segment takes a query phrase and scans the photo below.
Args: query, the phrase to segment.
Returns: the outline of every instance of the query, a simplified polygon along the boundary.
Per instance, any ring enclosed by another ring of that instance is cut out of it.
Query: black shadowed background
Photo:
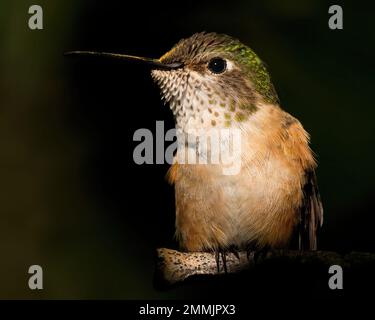
[[[133,141],[133,133],[140,128],[147,128],[155,132],[155,120],[165,120],[165,129],[173,128],[173,118],[168,108],[161,103],[157,86],[153,83],[147,68],[119,61],[89,58],[65,58],[62,53],[71,50],[89,50],[118,52],[158,58],[173,46],[179,39],[200,31],[214,31],[235,36],[254,49],[267,64],[284,109],[299,119],[312,136],[312,146],[319,160],[318,179],[325,211],[325,222],[320,241],[320,249],[347,252],[354,250],[375,252],[374,229],[374,122],[375,112],[373,107],[375,30],[372,16],[375,8],[368,2],[246,0],[193,2],[163,1],[146,3],[142,1],[39,1],[34,2],[44,9],[44,30],[29,30],[28,25],[30,1],[2,1],[0,5],[0,289],[0,298],[115,298],[136,299],[206,297],[213,293],[212,288],[198,289],[190,285],[166,291],[156,290],[153,285],[154,251],[157,246],[177,248],[174,238],[174,189],[164,180],[169,164],[136,165],[133,160],[133,149],[139,142]],[[44,290],[32,291],[27,287],[29,265],[40,264],[44,271]],[[328,25],[328,7],[333,4],[341,4],[344,11],[344,30],[329,30]],[[221,290],[216,295],[226,297],[234,293]],[[277,290],[287,290],[285,281]]]

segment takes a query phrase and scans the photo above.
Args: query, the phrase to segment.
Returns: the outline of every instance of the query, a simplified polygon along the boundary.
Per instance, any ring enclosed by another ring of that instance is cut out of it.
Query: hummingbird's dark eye
[[[222,73],[226,70],[227,66],[226,60],[223,59],[218,57],[215,57],[210,60],[208,64],[208,69],[213,73],[218,74]]]

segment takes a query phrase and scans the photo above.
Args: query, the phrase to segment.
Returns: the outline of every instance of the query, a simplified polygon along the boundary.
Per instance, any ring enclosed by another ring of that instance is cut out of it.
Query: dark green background
[[[76,49],[106,50],[155,57],[159,57],[181,38],[203,30],[221,32],[237,37],[253,48],[268,65],[284,109],[299,118],[312,137],[312,146],[319,160],[318,178],[325,209],[325,222],[320,244],[321,249],[341,251],[375,251],[374,232],[374,103],[374,8],[368,2],[314,1],[263,1],[191,2],[168,1],[147,3],[140,1],[130,4],[125,1],[2,1],[0,7],[0,298],[158,298],[196,296],[196,292],[182,289],[163,292],[156,291],[152,286],[154,249],[158,246],[176,247],[173,237],[174,229],[173,189],[163,179],[169,165],[136,166],[131,157],[136,143],[132,141],[133,132],[139,128],[155,129],[155,120],[167,120],[167,127],[173,127],[172,116],[159,100],[159,94],[146,68],[110,61],[66,59],[62,55],[64,51]],[[33,292],[27,288],[28,266],[39,263],[44,269],[44,291]],[[344,10],[344,30],[331,31],[328,27],[328,6],[341,3]],[[44,10],[44,29],[32,31],[28,27],[28,7],[38,3]]]

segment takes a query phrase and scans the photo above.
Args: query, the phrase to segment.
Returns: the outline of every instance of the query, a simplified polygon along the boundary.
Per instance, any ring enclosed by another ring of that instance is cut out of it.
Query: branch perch
[[[266,263],[271,265],[275,263],[287,265],[292,264],[307,265],[311,265],[330,268],[328,267],[332,265],[339,265],[343,268],[364,267],[375,265],[375,254],[359,252],[354,252],[347,254],[341,254],[329,251],[303,251],[281,250],[274,250],[268,252],[263,256],[255,258],[254,252],[248,256],[246,252],[239,252],[239,258],[232,253],[228,253],[226,257],[227,273],[232,274],[247,270],[250,270]],[[164,248],[158,248],[157,253],[156,278],[167,286],[182,282],[193,276],[206,275],[220,275],[225,273],[222,260],[219,261],[219,272],[214,253],[206,252],[180,252],[175,250]]]

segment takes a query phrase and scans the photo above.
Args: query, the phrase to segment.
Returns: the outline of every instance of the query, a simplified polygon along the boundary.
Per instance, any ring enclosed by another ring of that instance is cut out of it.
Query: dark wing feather
[[[317,180],[316,175],[314,170],[309,170],[306,174],[306,181],[303,192],[304,192],[304,197],[303,204],[301,208],[300,222],[299,229],[299,250],[317,250],[317,233],[323,222],[323,209],[317,184]]]

